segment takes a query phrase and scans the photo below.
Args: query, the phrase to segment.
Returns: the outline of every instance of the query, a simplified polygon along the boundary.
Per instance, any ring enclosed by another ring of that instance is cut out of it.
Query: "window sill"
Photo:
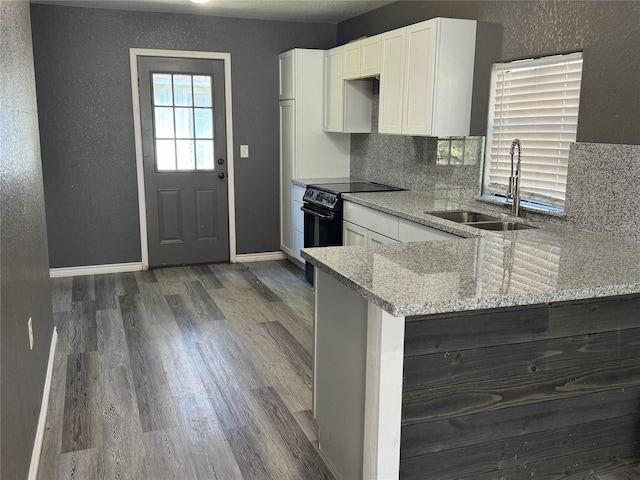
[[[564,219],[566,216],[564,209],[560,210],[559,208],[546,207],[536,204],[532,204],[525,201],[521,201],[520,206],[520,210],[549,216],[559,219]],[[511,209],[511,204],[504,199],[499,197],[481,195],[475,198],[479,201],[496,205],[500,205]]]

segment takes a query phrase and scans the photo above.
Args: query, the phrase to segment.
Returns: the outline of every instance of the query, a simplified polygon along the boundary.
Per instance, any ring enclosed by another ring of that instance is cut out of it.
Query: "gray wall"
[[[435,17],[469,18],[478,20],[485,34],[479,37],[478,50],[492,52],[497,31],[503,42],[492,61],[502,61],[583,50],[584,61],[577,142],[640,144],[640,91],[637,80],[640,76],[640,62],[636,59],[640,48],[640,1],[409,1],[397,2],[338,24],[338,44],[365,35],[371,35]],[[474,94],[474,116],[478,116],[478,110],[484,107],[484,119],[481,114],[479,119],[486,124],[486,93],[475,89]],[[476,100],[477,94],[485,97]]]
[[[39,145],[35,85],[28,3],[24,1],[0,1],[0,42],[2,46],[0,65],[0,175],[1,182],[0,199],[0,276],[0,334],[1,342],[0,365],[1,388],[0,477],[4,479],[25,479],[27,475],[43,393],[49,350],[53,329],[42,176]],[[34,350],[29,349],[27,321],[30,316],[33,320],[34,338]]]
[[[231,52],[234,131],[237,240],[237,253],[279,251],[279,143],[277,54],[293,47],[327,48],[336,44],[336,25],[264,21],[187,15],[161,14],[42,5],[32,5],[31,9],[50,255],[52,267],[76,266],[141,261],[129,60],[129,47]],[[239,159],[239,144],[250,144],[250,159]]]

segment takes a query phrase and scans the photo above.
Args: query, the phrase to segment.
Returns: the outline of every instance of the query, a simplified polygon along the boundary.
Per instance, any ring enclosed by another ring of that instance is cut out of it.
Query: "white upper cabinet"
[[[375,36],[366,38],[351,42],[343,46],[344,51],[343,58],[343,79],[350,80],[372,77],[380,75],[380,56],[381,34]]]
[[[331,132],[343,132],[343,47],[337,47],[325,52],[324,75],[324,130]]]
[[[325,52],[324,76],[324,118],[323,127],[326,132],[361,133],[369,133],[371,129],[371,108],[372,86],[370,82],[359,80],[348,81],[344,79],[344,71],[345,45],[331,49]]]
[[[437,18],[382,34],[379,124],[379,133],[430,136],[463,136],[469,134],[475,51],[476,21],[469,20]]]
[[[361,77],[361,39],[347,44],[343,46],[343,80],[357,79]]]
[[[372,37],[366,38],[360,41],[361,45],[360,64],[360,73],[361,77],[371,77],[380,75],[381,57],[381,35],[377,35]]]
[[[378,129],[379,133],[402,134],[402,120],[405,72],[405,53],[406,27],[383,33],[381,39],[381,61],[379,111],[379,122]]]
[[[279,55],[279,100],[287,100],[295,98],[295,85],[294,62],[294,51],[292,50]]]

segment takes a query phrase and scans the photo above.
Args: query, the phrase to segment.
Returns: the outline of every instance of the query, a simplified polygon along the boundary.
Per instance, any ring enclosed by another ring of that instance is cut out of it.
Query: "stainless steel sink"
[[[503,221],[497,217],[481,213],[470,211],[449,211],[445,212],[423,212],[429,215],[474,227],[479,229],[495,231],[503,231],[529,229],[536,229],[536,227],[521,223],[509,221]]]
[[[506,231],[513,230],[532,229],[536,229],[536,227],[521,223],[506,221],[499,221],[497,222],[487,222],[471,223],[468,225],[479,229],[495,231]]]
[[[500,218],[476,212],[468,211],[449,211],[447,212],[423,212],[430,215],[455,222],[460,223],[491,222],[499,222]]]

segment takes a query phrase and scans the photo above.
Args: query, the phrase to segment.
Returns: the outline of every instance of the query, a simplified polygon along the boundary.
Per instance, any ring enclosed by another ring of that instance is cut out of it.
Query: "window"
[[[158,171],[193,171],[214,170],[213,120],[212,97],[212,76],[162,73],[153,73],[152,78],[154,114],[154,136],[156,152],[156,167]]]
[[[483,186],[483,196],[505,198],[511,172],[510,147],[514,138],[519,138],[522,146],[520,184],[520,192],[522,204],[545,209],[564,210],[569,148],[576,138],[582,67],[582,53],[574,53],[493,65]],[[517,150],[513,161],[517,162]]]

